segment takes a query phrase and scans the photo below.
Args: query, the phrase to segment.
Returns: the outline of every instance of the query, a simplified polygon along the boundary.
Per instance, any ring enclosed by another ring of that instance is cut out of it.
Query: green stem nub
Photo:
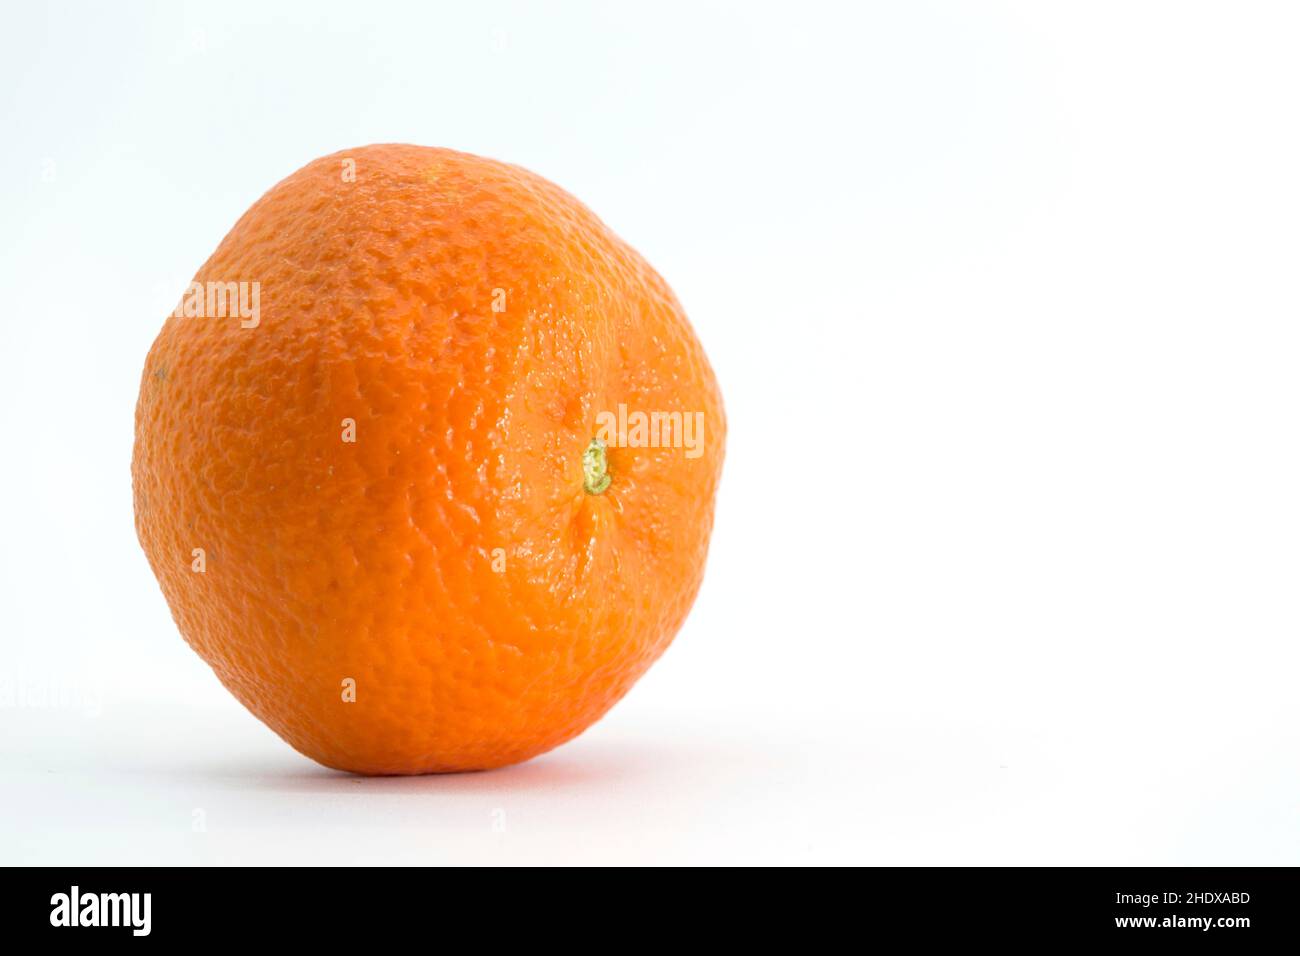
[[[583,455],[584,489],[588,494],[595,495],[601,494],[610,486],[611,478],[607,471],[607,458],[605,442],[598,438],[593,438]]]

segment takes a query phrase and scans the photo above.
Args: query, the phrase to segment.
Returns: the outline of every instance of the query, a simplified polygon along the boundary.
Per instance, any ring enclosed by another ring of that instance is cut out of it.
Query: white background
[[[2,653],[0,680],[0,863],[757,862],[1144,864],[1300,864],[1300,466],[1296,422],[1300,404],[1300,21],[1285,3],[647,4],[310,3],[294,8],[254,3],[10,6],[0,36],[0,351]],[[729,408],[730,439],[709,571],[698,604],[670,652],[607,718],[573,743],[516,769],[451,777],[361,779],[317,768],[246,713],[180,639],[134,536],[129,473],[135,397],[145,353],[179,291],[237,218],[267,188],[317,155],[384,140],[448,146],[523,164],[574,192],[653,262],[679,293],[716,367]]]

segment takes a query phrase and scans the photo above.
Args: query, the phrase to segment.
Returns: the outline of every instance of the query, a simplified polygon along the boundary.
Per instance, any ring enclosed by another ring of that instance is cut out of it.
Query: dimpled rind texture
[[[183,636],[243,704],[297,750],[330,767],[367,774],[402,774],[487,769],[525,760],[571,739],[603,715],[665,649],[683,622],[701,584],[723,456],[726,423],[715,376],[675,296],[646,262],[565,191],[522,168],[444,149],[378,144],[318,159],[274,187],[243,216],[194,278],[196,282],[259,282],[259,322],[245,329],[238,316],[169,317],[146,359],[136,414],[133,484],[137,534]],[[594,496],[583,489],[583,455],[597,431],[598,413],[628,410],[704,413],[699,455],[680,447],[609,447],[609,490]]]

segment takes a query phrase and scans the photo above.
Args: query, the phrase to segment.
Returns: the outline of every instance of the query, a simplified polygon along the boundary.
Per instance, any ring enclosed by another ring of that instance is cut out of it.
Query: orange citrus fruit
[[[715,376],[673,292],[646,262],[567,192],[519,167],[443,149],[378,144],[318,159],[276,185],[244,214],[200,271],[149,351],[137,406],[133,477],[137,533],[183,636],[245,706],[299,751],[330,767],[372,775],[489,769],[530,758],[572,738],[604,714],[666,648],[684,621],[701,583],[723,455],[726,422]]]

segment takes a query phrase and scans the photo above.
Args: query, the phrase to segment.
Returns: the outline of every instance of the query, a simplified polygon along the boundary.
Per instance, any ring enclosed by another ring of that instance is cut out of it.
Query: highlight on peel
[[[702,581],[727,426],[717,381],[682,307],[661,277],[584,206],[556,185],[515,166],[444,149],[379,144],[322,157],[281,181],[247,211],[199,270],[149,352],[141,379],[132,467],[137,533],[182,636],[247,708],[299,751],[327,766],[372,775],[488,769],[526,760],[571,739],[603,715],[665,650],[684,622]]]

